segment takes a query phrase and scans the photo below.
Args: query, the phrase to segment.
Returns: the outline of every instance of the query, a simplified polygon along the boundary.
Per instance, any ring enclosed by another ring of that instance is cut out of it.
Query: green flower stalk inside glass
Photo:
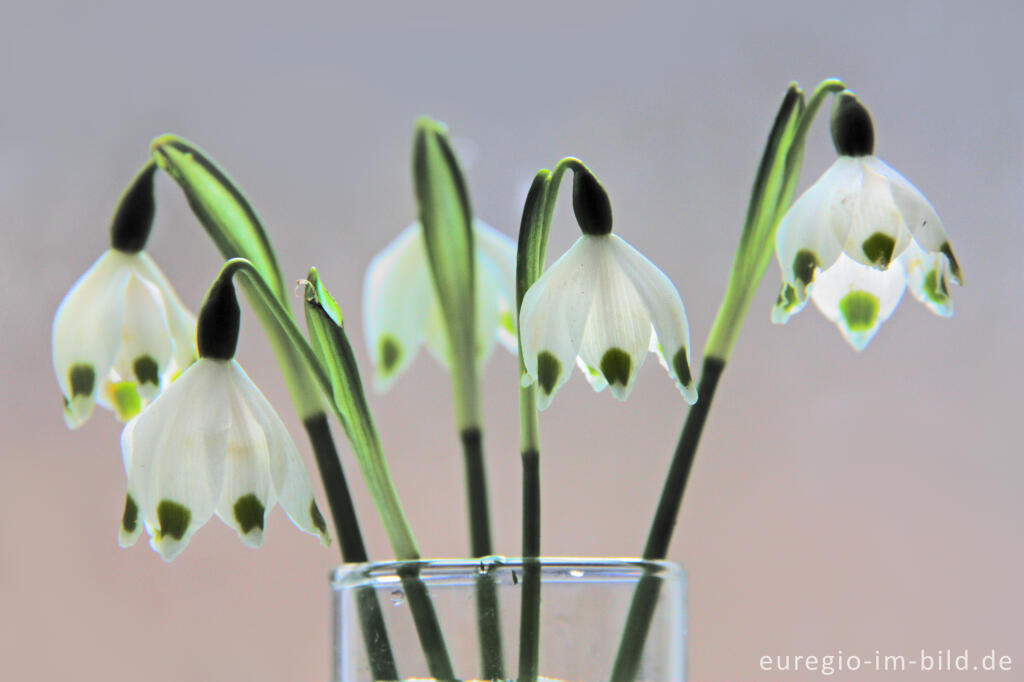
[[[666,274],[612,231],[612,205],[603,184],[582,161],[569,157],[536,174],[525,201],[517,244],[473,216],[469,192],[443,125],[425,117],[416,123],[411,161],[418,219],[370,263],[365,286],[366,337],[378,387],[387,388],[410,363],[422,341],[451,372],[455,424],[463,449],[471,557],[493,554],[478,376],[497,339],[518,354],[523,499],[522,580],[517,663],[504,660],[496,586],[484,571],[474,582],[480,678],[500,679],[538,680],[541,648],[540,439],[538,417],[577,365],[593,387],[625,400],[648,351],[654,352],[691,407],[685,419],[641,557],[654,561],[665,559],[708,411],[752,298],[774,252],[784,281],[771,318],[782,324],[812,299],[857,351],[865,347],[906,290],[940,316],[952,314],[949,281],[962,282],[961,270],[935,208],[902,176],[874,155],[874,128],[867,108],[839,81],[826,79],[808,97],[794,84],[787,89],[761,158],[725,293],[703,351],[701,372],[692,371],[689,327],[680,295]],[[97,402],[127,421],[121,440],[128,487],[118,540],[128,546],[146,529],[154,549],[171,561],[214,513],[234,528],[247,546],[261,545],[266,513],[279,503],[297,527],[328,543],[330,537],[297,448],[274,410],[234,359],[241,313],[235,294],[236,277],[267,334],[316,459],[344,561],[369,561],[345,475],[331,436],[328,412],[345,433],[397,559],[423,659],[433,679],[457,679],[443,630],[418,567],[419,551],[395,490],[339,307],[313,268],[301,283],[307,334],[296,323],[267,230],[235,182],[198,147],[169,134],[153,141],[148,160],[121,197],[110,229],[110,248],[72,288],[59,306],[53,325],[53,363],[69,427],[82,425]],[[155,217],[154,175],[159,169],[173,178],[224,260],[195,321],[144,250]],[[608,680],[636,680],[661,582],[645,574],[637,583]],[[359,623],[373,679],[401,679],[381,608],[372,589],[358,590]],[[839,159],[792,205],[807,135],[820,106],[832,95],[831,134]],[[545,271],[546,249],[562,175],[573,174],[572,206],[583,236]]]

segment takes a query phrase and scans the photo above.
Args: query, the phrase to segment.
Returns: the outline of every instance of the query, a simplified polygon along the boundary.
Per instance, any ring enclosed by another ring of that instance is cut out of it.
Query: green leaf
[[[242,257],[252,262],[271,286],[279,300],[285,301],[285,288],[276,257],[262,224],[251,205],[236,184],[220,167],[197,146],[186,140],[167,133],[153,140],[150,145],[150,151],[157,164],[177,182],[183,191],[192,210],[226,259]]]
[[[427,254],[447,333],[450,361],[453,377],[454,400],[460,429],[479,427],[476,375],[474,247],[471,209],[465,183],[443,124],[423,116],[415,125],[412,166],[415,190]]]
[[[331,399],[336,412],[343,421],[365,481],[383,522],[396,556],[400,561],[419,558],[418,549],[407,522],[389,472],[379,437],[368,406],[355,357],[343,326],[340,308],[321,282],[315,268],[311,268],[305,283],[305,314],[313,351],[324,369],[331,388]]]

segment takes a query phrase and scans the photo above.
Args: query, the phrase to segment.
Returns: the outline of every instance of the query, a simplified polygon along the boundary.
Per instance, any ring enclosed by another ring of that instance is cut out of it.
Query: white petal
[[[496,299],[498,308],[498,340],[512,352],[516,351],[515,303],[516,299],[516,281],[515,277],[517,245],[512,239],[479,220],[474,220],[474,230],[476,261],[478,270],[486,282],[483,286],[491,286]]]
[[[586,364],[599,370],[607,381],[612,395],[621,400],[627,399],[637,372],[643,364],[651,341],[652,331],[650,315],[639,294],[630,272],[624,270],[616,258],[615,244],[622,241],[614,234],[601,237],[589,237],[595,241],[592,278],[595,294],[585,329],[579,355]]]
[[[436,296],[429,273],[426,253],[421,228],[414,222],[370,262],[364,285],[364,310],[366,338],[375,369],[375,382],[379,390],[386,389],[415,356],[431,306],[436,304]]]
[[[676,288],[666,274],[628,243],[613,235],[610,243],[614,256],[622,269],[631,280],[642,303],[648,312],[655,334],[649,345],[654,348],[662,364],[674,380],[687,402],[693,404],[697,397],[690,367],[690,342],[687,318],[682,300]]]
[[[905,275],[900,260],[893,261],[887,270],[881,270],[857,262],[843,254],[831,268],[820,273],[811,289],[811,297],[821,312],[838,326],[843,335],[855,350],[862,350],[897,306],[905,288]]]
[[[163,392],[126,427],[122,435],[122,450],[128,472],[128,491],[136,501],[151,536],[151,546],[169,561],[186,546],[192,534],[208,520],[221,496],[229,422],[228,375],[231,363],[204,358],[194,364]]]
[[[949,291],[950,269],[948,259],[942,253],[926,253],[914,241],[901,257],[901,261],[906,273],[908,287],[915,298],[924,304],[937,315],[948,317],[953,314],[953,303]]]
[[[133,276],[129,281],[125,294],[122,327],[122,343],[114,366],[121,376],[131,380],[137,385],[140,396],[146,401],[152,400],[159,391],[161,378],[170,363],[173,349],[165,322],[160,292],[156,287]]]
[[[327,545],[330,541],[325,522],[315,502],[311,484],[297,449],[286,428],[274,409],[237,363],[233,362],[231,379],[236,395],[244,401],[253,418],[262,430],[265,440],[269,480],[273,487],[270,495],[276,495],[277,500],[295,525],[301,530],[319,537],[322,544]],[[272,501],[266,504],[268,510],[273,505]]]
[[[540,277],[525,294],[520,314],[520,335],[527,374],[523,378],[524,386],[539,380],[537,395],[539,409],[546,408],[557,389],[568,380],[583,340],[584,330],[595,294],[596,263],[602,247],[594,240],[602,238],[583,236]],[[540,370],[538,374],[538,365],[541,354]]]
[[[226,446],[223,487],[216,512],[220,519],[237,531],[242,542],[251,547],[261,546],[266,515],[276,502],[270,475],[270,446],[262,414],[255,414],[249,403],[253,399],[242,391],[249,390],[244,384],[240,386],[233,373],[231,388],[228,392],[230,424]],[[241,372],[236,362],[231,362],[232,369]],[[255,388],[250,382],[246,381],[249,387]]]
[[[858,262],[884,270],[891,260],[900,255],[910,243],[911,235],[894,200],[889,179],[877,172],[876,168],[864,160],[858,159],[862,173],[860,189],[858,193],[845,195],[839,200],[843,210],[850,213],[850,228],[844,244],[844,252]]]
[[[127,263],[128,255],[108,249],[72,287],[57,309],[52,328],[52,355],[55,374],[65,400],[65,417],[69,427],[76,428],[88,418],[99,387],[112,368],[120,343],[123,299],[130,273]],[[75,372],[75,381],[70,377]]]
[[[776,237],[776,254],[784,282],[792,286],[796,301],[788,314],[793,314],[797,302],[801,308],[806,301],[806,288],[814,278],[816,268],[826,269],[832,265],[842,251],[842,245],[849,223],[842,212],[836,212],[836,196],[859,178],[859,171],[845,157],[841,157],[791,206],[779,224]],[[843,231],[843,237],[837,237],[836,230]]]
[[[177,371],[182,371],[192,364],[198,357],[195,344],[196,319],[183,304],[164,274],[146,253],[141,252],[136,263],[136,274],[156,285],[160,293],[166,327],[170,334]]]

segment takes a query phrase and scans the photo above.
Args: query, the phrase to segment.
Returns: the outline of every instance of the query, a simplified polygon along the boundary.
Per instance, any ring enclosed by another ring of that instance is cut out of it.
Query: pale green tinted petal
[[[207,521],[214,511],[223,487],[225,455],[228,441],[229,413],[228,382],[229,362],[203,358],[189,368],[126,427],[122,435],[122,449],[128,474],[128,492],[136,501],[151,537],[151,546],[169,561],[186,546],[193,533]]]
[[[900,261],[894,261],[887,270],[881,270],[855,261],[843,254],[832,267],[820,273],[811,291],[811,297],[821,312],[836,324],[846,339],[855,350],[862,350],[875,334],[880,326],[892,313],[898,304],[905,288],[905,275]]]
[[[901,262],[906,272],[907,284],[913,296],[937,315],[948,317],[953,314],[953,303],[949,290],[950,272],[948,258],[940,253],[926,253],[913,241],[901,257]]]
[[[429,312],[438,302],[430,279],[421,229],[416,222],[404,230],[401,234],[373,259],[367,271],[364,286],[364,321],[368,346],[375,370],[375,383],[378,389],[386,389],[409,364],[416,354]]]
[[[690,367],[690,342],[687,318],[682,300],[676,288],[666,274],[642,254],[626,242],[611,234],[610,245],[615,259],[632,282],[643,305],[648,312],[654,332],[649,345],[656,353],[662,365],[674,380],[687,402],[693,404],[697,397]]]
[[[474,231],[478,277],[476,286],[490,288],[497,303],[498,317],[498,340],[513,353],[516,349],[515,307],[515,293],[516,243],[502,233],[479,220],[474,220]]]
[[[570,376],[583,341],[584,331],[595,293],[596,271],[600,248],[591,237],[582,237],[552,265],[526,292],[520,314],[520,334],[527,373],[523,378],[523,385],[538,382],[537,399],[539,409],[546,408],[555,392]]]
[[[232,381],[234,393],[246,404],[254,423],[262,432],[267,447],[265,464],[272,487],[268,495],[267,511],[271,508],[275,497],[291,520],[299,529],[318,537],[323,545],[327,545],[330,541],[324,520],[314,501],[312,487],[297,449],[281,419],[260,390],[255,386],[237,363],[232,363]]]
[[[492,353],[496,337],[506,348],[515,351],[514,302],[514,291],[515,245],[510,239],[481,221],[474,220],[476,310],[475,314],[476,356],[481,368]],[[448,344],[442,320],[440,307],[435,296],[423,328],[423,338],[435,359],[448,368]]]
[[[127,264],[130,256],[111,250],[104,253],[84,275],[74,284],[57,309],[52,328],[52,359],[57,380],[65,400],[65,417],[69,427],[76,428],[89,417],[98,389],[109,374],[118,351],[122,328],[122,306],[130,272]]]
[[[845,210],[851,211],[850,227],[844,246],[844,252],[854,260],[884,270],[891,261],[904,251],[912,238],[894,200],[889,179],[878,173],[866,160],[858,160],[862,173],[860,190],[857,194],[844,196],[841,202]]]
[[[146,253],[142,252],[138,255],[136,274],[156,285],[160,292],[165,322],[174,350],[174,360],[178,371],[182,371],[197,359],[195,344],[196,319],[183,304],[164,274]]]
[[[796,301],[800,308],[806,301],[806,288],[813,279],[817,268],[829,268],[842,251],[842,240],[835,235],[844,223],[848,229],[849,220],[843,221],[843,213],[835,211],[834,201],[838,191],[848,183],[855,169],[842,156],[792,205],[780,222],[776,236],[776,255],[784,282],[792,286]]]

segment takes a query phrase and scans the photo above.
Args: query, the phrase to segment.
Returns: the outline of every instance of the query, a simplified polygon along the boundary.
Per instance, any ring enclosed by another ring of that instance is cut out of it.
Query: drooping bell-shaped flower
[[[147,165],[124,194],[115,215],[111,231],[112,245],[72,287],[59,304],[52,326],[52,356],[55,373],[63,395],[65,420],[70,428],[77,428],[90,416],[94,402],[114,410],[122,420],[130,419],[181,371],[192,363],[196,356],[193,337],[194,319],[182,304],[162,272],[142,249],[153,218],[152,175],[155,166]]]
[[[243,543],[253,548],[261,545],[266,514],[278,502],[298,528],[329,543],[326,525],[314,499],[312,487],[296,447],[272,406],[233,358],[238,332],[238,307],[230,281],[216,281],[200,314],[198,330],[199,359],[124,428],[120,443],[129,486],[119,536],[121,546],[133,545],[144,526],[151,537],[150,544],[168,562],[186,547],[192,536],[214,513],[236,530]]]
[[[962,285],[962,276],[945,230],[933,206],[908,180],[873,154],[874,135],[869,112],[849,91],[838,95],[832,117],[832,136],[839,158],[791,207],[779,224],[776,240],[776,252],[784,283],[771,317],[775,323],[784,323],[811,298],[824,315],[837,324],[847,341],[857,350],[863,349],[896,307],[908,283],[915,297],[941,316],[953,314],[948,284],[950,279]]]
[[[366,339],[374,365],[375,383],[379,389],[387,388],[414,358],[422,340],[441,364],[447,364],[447,344],[439,302],[431,277],[422,230],[419,223],[413,223],[372,260],[367,270],[364,287],[364,308]],[[496,339],[511,351],[515,352],[515,279],[515,244],[506,236],[478,219],[473,224],[476,291],[476,345],[478,361],[482,364],[490,355]]]
[[[580,168],[574,174],[574,209],[583,234],[526,292],[520,313],[520,335],[526,372],[522,379],[523,386],[538,383],[538,408],[545,409],[559,387],[567,381],[576,363],[597,392],[607,387],[616,398],[626,399],[649,350],[655,352],[689,404],[697,399],[690,368],[690,349],[688,323],[680,295],[668,277],[640,252],[611,232],[611,208],[603,188],[590,173]]]

